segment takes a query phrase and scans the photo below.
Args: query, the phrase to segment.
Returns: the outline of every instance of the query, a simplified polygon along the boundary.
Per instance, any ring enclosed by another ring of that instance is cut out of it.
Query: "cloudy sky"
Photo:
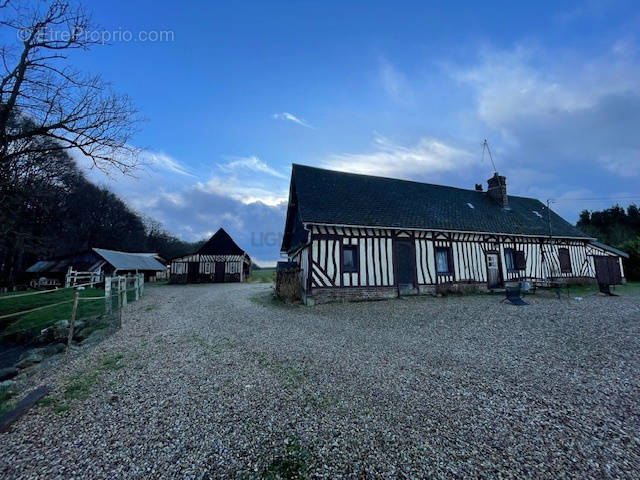
[[[598,209],[616,203],[640,202],[640,49],[640,8],[632,1],[543,2],[440,2],[319,2],[241,2],[237,6],[155,0],[89,3],[94,19],[107,31],[172,31],[173,41],[151,42],[113,41],[73,60],[82,68],[102,75],[119,91],[130,95],[146,119],[134,141],[144,150],[145,169],[132,178],[90,172],[93,178],[123,196],[133,208],[158,218],[169,230],[187,240],[203,238],[223,226],[262,264],[277,261],[292,162],[469,188],[492,175],[491,163],[481,155],[483,138],[488,138],[499,171],[506,175],[510,194],[555,199],[554,209],[574,223],[581,209]]]

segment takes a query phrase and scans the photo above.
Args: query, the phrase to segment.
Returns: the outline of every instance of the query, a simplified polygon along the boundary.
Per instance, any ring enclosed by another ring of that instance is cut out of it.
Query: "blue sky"
[[[134,140],[149,166],[131,178],[91,172],[91,177],[118,192],[136,209],[158,218],[167,229],[187,240],[199,239],[223,226],[261,263],[272,263],[279,257],[276,236],[282,233],[291,162],[472,188],[475,182],[485,183],[493,171],[487,160],[481,161],[481,140],[489,139],[499,171],[506,175],[510,194],[557,199],[553,208],[573,223],[582,208],[599,209],[618,201],[625,205],[640,195],[640,64],[639,44],[640,10],[633,2],[441,2],[299,2],[295,3],[249,2],[217,5],[213,2],[155,1],[87,2],[87,6],[99,28],[109,31],[172,31],[173,41],[147,42],[116,41],[72,58],[78,68],[102,75],[119,92],[129,94],[146,120]],[[607,200],[571,200],[603,197]]]

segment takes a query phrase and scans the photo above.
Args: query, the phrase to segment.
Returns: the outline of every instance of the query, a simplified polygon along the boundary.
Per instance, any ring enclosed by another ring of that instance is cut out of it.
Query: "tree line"
[[[640,280],[640,208],[634,204],[630,204],[626,210],[618,205],[599,211],[582,210],[576,226],[585,233],[604,243],[615,247],[629,254],[629,258],[624,261],[626,279]]]
[[[24,270],[35,261],[76,253],[95,247],[126,251],[145,252],[156,252],[167,259],[183,255],[196,249],[198,245],[182,241],[164,230],[159,222],[135,212],[112,192],[89,181],[66,152],[58,151],[40,155],[35,158],[16,157],[14,161],[0,163],[0,273],[0,286],[13,285],[21,282]]]
[[[142,217],[111,192],[88,181],[70,155],[82,156],[100,170],[130,173],[138,164],[139,149],[132,146],[131,139],[141,118],[127,96],[115,93],[100,77],[75,70],[67,60],[71,51],[86,51],[99,42],[83,34],[93,29],[90,18],[80,2],[64,0],[0,0],[0,28],[7,43],[0,46],[0,286],[20,282],[22,272],[34,261],[78,252],[93,247],[98,247],[128,251],[152,251],[169,258],[185,254],[196,247],[169,234],[154,220]]]

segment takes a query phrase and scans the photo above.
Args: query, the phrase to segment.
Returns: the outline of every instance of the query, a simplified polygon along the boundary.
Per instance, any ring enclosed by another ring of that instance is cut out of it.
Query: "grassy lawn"
[[[254,283],[273,283],[275,278],[275,268],[269,268],[267,269],[253,270],[252,274],[248,281]]]
[[[15,388],[12,386],[2,386],[0,389],[0,415],[2,415],[13,408],[14,404],[14,397],[17,393]]]
[[[3,328],[0,337],[13,335],[21,332],[25,334],[37,332],[60,320],[70,318],[72,310],[74,291],[70,289],[61,289],[56,291],[42,294],[22,296],[13,298],[2,298],[11,297],[12,293],[0,295],[0,316],[8,314],[32,309],[61,302],[68,302],[53,307],[1,320],[0,328]],[[77,318],[91,317],[104,314],[104,301],[94,300],[96,301],[80,301],[78,307]],[[88,289],[80,291],[80,297],[104,297],[104,289]]]
[[[616,293],[621,295],[628,294],[640,294],[640,282],[628,282],[624,285],[611,286],[612,293]],[[569,287],[569,291],[570,295],[577,296],[584,296],[592,294],[599,292],[598,285],[585,285],[583,286],[573,286]]]

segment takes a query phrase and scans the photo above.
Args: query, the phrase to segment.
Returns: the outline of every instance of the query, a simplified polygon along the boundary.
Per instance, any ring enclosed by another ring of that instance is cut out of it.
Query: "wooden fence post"
[[[79,297],[79,293],[80,292],[76,291],[74,296],[73,307],[70,321],[69,326],[69,330],[67,346],[66,355],[69,354],[73,337],[75,321],[77,312]]]
[[[138,301],[139,299],[139,277],[137,274],[134,278],[134,285],[135,297],[135,301]]]
[[[70,266],[67,271],[67,273],[65,277],[65,288],[69,288],[70,286],[70,282],[72,267]]]
[[[123,277],[124,289],[123,287],[122,294],[122,307],[128,306],[127,305],[127,277]]]
[[[111,278],[109,277],[105,277],[105,313],[110,314],[111,314],[112,310],[111,293]]]
[[[142,296],[144,292],[144,287],[145,283],[144,274],[141,273],[140,276],[140,296]]]

